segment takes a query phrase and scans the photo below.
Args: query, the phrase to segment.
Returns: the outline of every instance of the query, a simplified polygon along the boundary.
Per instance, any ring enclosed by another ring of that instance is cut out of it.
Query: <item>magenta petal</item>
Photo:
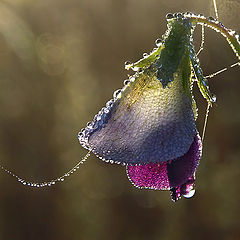
[[[183,156],[178,158],[167,165],[168,177],[170,184],[171,188],[179,186],[185,183],[195,172],[200,160],[202,152],[202,145],[201,140],[199,135],[197,134],[195,137],[193,142],[190,148],[187,153]]]
[[[130,180],[136,187],[143,188],[147,188],[159,190],[169,190],[170,186],[168,178],[167,166],[167,162],[163,162],[165,163],[151,163],[143,165],[132,166],[128,165],[127,168],[127,173]]]
[[[153,189],[160,190],[169,190],[175,188],[180,191],[181,194],[187,194],[187,190],[183,189],[186,184],[193,176],[199,163],[201,157],[202,147],[200,136],[196,135],[193,142],[190,147],[188,151],[185,155],[174,160],[162,163],[151,163],[143,165],[132,166],[128,165],[127,168],[127,173],[130,180],[136,187]],[[181,191],[181,185],[183,191]],[[180,197],[178,195],[177,199]]]

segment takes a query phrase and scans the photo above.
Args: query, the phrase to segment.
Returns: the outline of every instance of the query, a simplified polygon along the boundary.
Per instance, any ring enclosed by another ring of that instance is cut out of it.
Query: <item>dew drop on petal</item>
[[[174,15],[172,13],[169,13],[166,15],[166,19],[169,20],[174,18]]]
[[[130,61],[126,61],[125,64],[125,66],[127,66],[131,64],[131,62]]]
[[[121,93],[121,89],[117,90],[116,90],[113,95],[114,100],[115,99],[119,98]]]
[[[128,79],[124,81],[124,85],[129,85],[130,81],[129,79]]]
[[[162,40],[160,38],[156,40],[155,43],[157,47],[160,47],[162,43]]]
[[[148,53],[143,53],[143,57],[146,58],[149,56]]]
[[[182,18],[183,17],[182,13],[177,13],[176,16],[178,18]]]
[[[188,193],[185,194],[182,194],[182,196],[186,198],[190,198],[194,196],[195,192],[195,189],[190,190]]]
[[[138,71],[139,69],[139,67],[135,66],[133,66],[132,69],[134,71]]]

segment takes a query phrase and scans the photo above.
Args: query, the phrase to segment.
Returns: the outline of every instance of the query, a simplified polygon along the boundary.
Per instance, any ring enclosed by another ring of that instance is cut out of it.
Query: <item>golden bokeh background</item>
[[[150,52],[154,46],[154,41],[166,31],[165,15],[169,12],[180,12],[191,11],[209,16],[214,14],[213,5],[210,0],[190,1],[186,0],[69,0],[5,0],[0,3],[0,163],[27,180],[37,181],[48,180],[61,175],[77,163],[86,152],[78,143],[77,134],[111,97],[114,90],[121,88],[129,73],[123,68],[126,60],[135,61],[142,57],[143,52]],[[80,170],[65,182],[49,188],[37,189],[27,188],[3,172],[0,173],[0,240],[89,240],[93,239],[116,240],[151,240],[164,239],[168,240],[209,239],[240,240],[240,193],[239,189],[240,167],[240,95],[239,68],[235,67],[210,80],[211,89],[218,97],[217,104],[211,109],[201,163],[197,171],[196,194],[190,201],[183,199],[176,203],[171,202],[169,192],[159,191],[139,190],[133,187],[126,177],[125,167],[104,163],[92,155]],[[200,57],[205,76],[237,61],[226,41],[218,34],[206,28],[205,39],[205,48]],[[225,25],[239,31],[240,0],[217,0],[220,18]],[[196,96],[199,107],[198,127],[201,132],[206,104],[195,87]],[[200,44],[200,29],[195,34],[196,49]]]

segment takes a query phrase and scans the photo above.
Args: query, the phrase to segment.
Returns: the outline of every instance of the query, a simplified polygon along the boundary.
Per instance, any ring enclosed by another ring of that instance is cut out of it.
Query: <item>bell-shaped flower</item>
[[[129,179],[136,187],[160,190],[171,190],[172,199],[176,201],[182,195],[189,198],[193,195],[194,177],[201,155],[202,144],[195,123],[197,115],[196,105],[192,94],[193,72],[197,71],[201,72],[200,66],[195,64],[193,69],[193,61],[197,61],[191,40],[192,25],[188,20],[169,22],[169,30],[165,35],[161,44],[157,42],[158,48],[154,49],[152,53],[134,64],[128,63],[126,67],[136,70],[135,74],[126,81],[124,88],[114,93],[114,99],[109,101],[105,106],[79,135],[81,145],[95,154],[104,161],[126,165]],[[205,93],[208,94],[208,88]]]

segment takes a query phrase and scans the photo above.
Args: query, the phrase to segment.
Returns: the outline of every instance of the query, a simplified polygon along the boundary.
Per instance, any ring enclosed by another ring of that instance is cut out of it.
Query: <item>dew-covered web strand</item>
[[[205,29],[203,24],[201,27],[201,42],[200,47],[197,53],[197,56],[200,54],[203,49],[205,38]],[[217,21],[219,17],[218,12],[216,1],[217,0],[213,0],[214,10]]]
[[[205,117],[204,122],[202,134],[202,143],[204,141],[205,135],[207,124],[209,113],[210,108],[211,104],[209,102],[207,105]]]
[[[216,0],[213,0],[214,9],[216,18],[218,21],[219,18],[217,6]]]
[[[68,177],[78,170],[79,169],[81,164],[82,164],[87,160],[90,155],[90,150],[75,166],[63,175],[55,179],[49,181],[39,182],[34,182],[28,181],[24,179],[19,177],[19,176],[0,165],[0,168],[5,172],[13,177],[14,177],[18,180],[17,181],[26,186],[33,187],[41,188],[42,187],[49,187],[56,184],[56,182],[62,182],[64,181],[66,177]]]
[[[237,62],[233,64],[228,67],[222,69],[205,77],[206,79],[208,78],[212,78],[221,73],[228,70],[230,69],[228,68],[232,68],[236,66],[240,66],[240,62]],[[202,143],[204,140],[206,129],[209,113],[211,104],[209,102],[206,109],[206,111],[204,123],[202,135]]]
[[[240,66],[240,62],[237,62],[233,64],[220,70],[218,70],[218,71],[207,76],[205,76],[206,80],[208,78],[212,78],[219,74],[228,70],[231,68],[235,67],[236,66]],[[207,23],[203,24],[201,22],[202,30],[202,39],[199,51],[198,51],[197,55],[199,55],[199,53],[203,50],[204,38],[204,25]],[[219,17],[217,6],[216,0],[213,0],[214,9],[216,18],[218,21]],[[236,56],[239,58],[239,53],[238,55],[235,51]],[[218,32],[219,32],[219,29],[213,29]],[[235,33],[235,37],[238,35],[233,31]],[[227,30],[230,32],[233,30]],[[230,46],[233,47],[231,44],[230,42]],[[224,33],[223,36],[224,34],[226,38],[226,36]]]
[[[238,66],[240,66],[240,62],[237,62],[233,64],[228,67],[226,67],[218,71],[207,76],[204,77],[206,78],[212,78],[219,74],[228,70],[231,68]]]
[[[201,52],[202,51],[204,46],[205,37],[204,33],[205,35],[205,30],[204,25],[201,25],[201,42],[200,47],[196,55],[198,56]]]

